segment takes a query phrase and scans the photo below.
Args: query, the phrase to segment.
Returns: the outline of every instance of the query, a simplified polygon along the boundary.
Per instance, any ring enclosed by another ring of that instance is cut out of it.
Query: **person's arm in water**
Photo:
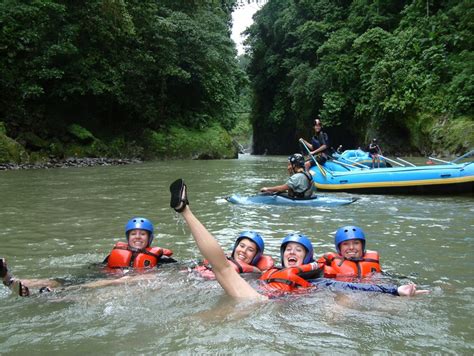
[[[188,204],[186,188],[183,180],[179,179],[170,185],[171,199],[170,206],[182,215],[187,224],[198,247],[204,258],[207,259],[212,266],[217,280],[227,294],[232,297],[260,300],[266,300],[267,298],[256,291],[248,282],[243,279],[229,263],[222,248],[214,237],[196,217],[192,212]]]
[[[349,290],[358,291],[373,292],[390,294],[398,296],[412,296],[424,294],[428,294],[430,292],[427,290],[417,290],[417,286],[414,284],[410,284],[399,286],[388,284],[355,283],[339,281],[331,279],[325,278],[321,278],[312,281],[313,284],[320,287],[333,288],[336,290]]]
[[[141,281],[148,280],[157,280],[156,274],[152,273],[144,273],[137,275],[126,275],[119,278],[111,279],[103,279],[90,282],[80,285],[80,287],[87,288],[97,288],[115,285],[120,285],[128,283],[137,283]]]

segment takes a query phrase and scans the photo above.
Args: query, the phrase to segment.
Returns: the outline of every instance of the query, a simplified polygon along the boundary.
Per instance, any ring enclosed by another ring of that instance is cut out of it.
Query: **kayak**
[[[351,198],[334,197],[323,195],[319,195],[308,198],[292,198],[285,195],[279,195],[275,194],[271,195],[264,195],[242,196],[238,194],[233,194],[225,199],[231,203],[243,205],[276,205],[287,206],[326,207],[346,205],[350,204],[356,201],[359,198]]]

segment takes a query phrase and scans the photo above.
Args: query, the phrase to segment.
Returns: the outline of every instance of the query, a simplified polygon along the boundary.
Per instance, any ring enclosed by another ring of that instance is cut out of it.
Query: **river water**
[[[281,184],[286,178],[286,157],[264,157],[244,155],[235,160],[157,162],[120,166],[0,172],[0,256],[6,257],[13,274],[20,278],[54,278],[62,280],[68,286],[40,296],[35,289],[31,298],[14,297],[7,288],[0,286],[0,354],[148,354],[169,353],[173,354],[216,353],[303,354],[382,354],[401,353],[424,354],[474,354],[474,348],[474,261],[474,200],[472,196],[449,196],[439,197],[359,195],[359,200],[352,205],[334,208],[248,207],[231,205],[224,198],[232,193],[252,194],[262,186]],[[227,297],[215,281],[203,281],[185,270],[201,257],[185,224],[169,207],[169,183],[182,176],[188,184],[190,202],[194,212],[227,250],[241,230],[253,229],[265,236],[266,253],[278,257],[280,241],[285,235],[296,231],[310,236],[314,242],[316,255],[333,250],[333,236],[338,227],[350,224],[361,226],[365,230],[369,249],[380,251],[383,269],[398,283],[414,282],[432,291],[429,295],[405,298],[373,293],[323,290],[306,295],[257,304],[239,303]],[[148,217],[155,223],[156,233],[154,244],[171,249],[179,263],[166,265],[155,272],[151,280],[99,288],[85,288],[82,283],[106,278],[97,265],[109,252],[114,243],[124,239],[123,227],[128,219],[137,215]]]

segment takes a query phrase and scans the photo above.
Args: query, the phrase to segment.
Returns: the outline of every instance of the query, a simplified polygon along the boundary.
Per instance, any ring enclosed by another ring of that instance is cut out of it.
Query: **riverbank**
[[[217,159],[238,158],[238,146],[228,131],[216,124],[201,130],[195,130],[179,126],[172,127],[165,130],[155,131],[146,128],[141,135],[137,135],[131,139],[123,136],[104,138],[99,138],[78,125],[72,125],[67,137],[62,137],[61,141],[56,137],[38,137],[33,132],[13,138],[7,136],[7,131],[4,125],[0,121],[0,169],[14,169],[53,168],[65,166],[83,166],[113,164],[126,164],[130,161],[135,164],[133,157],[145,161],[167,159]],[[105,158],[84,158],[87,157],[115,157],[115,159]],[[76,157],[74,158],[63,159],[63,157]]]
[[[122,158],[118,159],[114,158],[99,158],[83,157],[85,158],[70,157],[72,158],[60,159],[53,158],[45,162],[17,164],[13,163],[0,163],[0,171],[13,170],[36,169],[66,168],[75,167],[109,166],[124,165],[142,163],[143,161],[139,159],[126,159]]]

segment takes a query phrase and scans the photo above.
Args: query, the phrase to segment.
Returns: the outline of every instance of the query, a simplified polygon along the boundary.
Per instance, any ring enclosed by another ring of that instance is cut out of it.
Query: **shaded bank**
[[[175,126],[167,129],[157,130],[146,129],[142,132],[131,137],[125,136],[99,137],[79,125],[75,125],[69,130],[67,135],[49,140],[41,139],[30,132],[27,140],[15,140],[7,135],[6,130],[0,130],[0,164],[7,169],[17,169],[14,167],[36,168],[46,168],[76,164],[82,166],[104,164],[121,164],[129,160],[182,159],[206,159],[237,158],[238,152],[238,146],[229,133],[217,123],[200,130],[179,126]]]
[[[73,167],[81,167],[102,166],[123,165],[141,163],[143,162],[139,159],[126,159],[118,158],[120,159],[110,158],[91,158],[89,157],[81,158],[71,157],[73,158],[61,159],[53,158],[45,162],[31,163],[0,163],[0,171],[9,170],[36,169],[64,168]]]

